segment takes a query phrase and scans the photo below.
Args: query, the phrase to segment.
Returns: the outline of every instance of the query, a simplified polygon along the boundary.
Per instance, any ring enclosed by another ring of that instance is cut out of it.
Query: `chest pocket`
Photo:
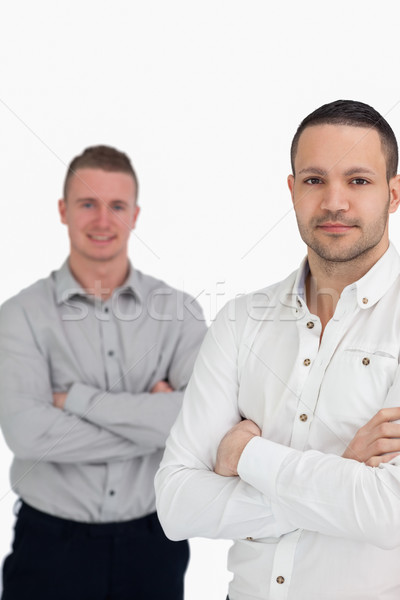
[[[320,424],[329,423],[329,430],[326,435],[331,439],[330,450],[337,452],[351,440],[359,428],[367,423],[378,410],[384,406],[390,388],[394,380],[398,364],[398,358],[384,351],[371,349],[365,350],[353,347],[348,347],[341,350],[334,355],[327,369],[321,385],[320,398],[316,412]]]

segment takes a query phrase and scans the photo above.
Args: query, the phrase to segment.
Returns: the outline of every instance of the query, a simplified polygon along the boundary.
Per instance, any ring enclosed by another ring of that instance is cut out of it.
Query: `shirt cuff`
[[[282,464],[289,455],[298,451],[255,435],[245,447],[239,460],[237,470],[241,479],[254,487],[264,494],[271,501],[275,501],[277,496],[276,489],[276,484]]]
[[[99,391],[98,389],[81,383],[76,383],[71,386],[68,392],[64,406],[64,410],[79,416],[84,416],[89,409],[91,400]]]

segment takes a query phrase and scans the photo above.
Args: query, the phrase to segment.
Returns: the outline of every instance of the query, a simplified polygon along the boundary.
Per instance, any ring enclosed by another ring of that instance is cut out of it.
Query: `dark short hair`
[[[136,173],[128,156],[124,153],[112,147],[104,145],[99,145],[86,148],[83,152],[72,160],[67,170],[63,188],[64,200],[67,196],[69,181],[76,172],[80,169],[88,168],[95,169],[99,169],[111,172],[120,172],[130,174],[134,180],[137,198],[139,185]]]
[[[298,147],[299,139],[303,131],[308,127],[326,124],[339,125],[346,125],[360,127],[365,127],[376,130],[380,137],[382,146],[386,159],[386,173],[388,181],[391,177],[396,176],[398,163],[398,146],[393,130],[383,116],[378,113],[375,109],[367,104],[358,101],[346,100],[336,100],[336,101],[326,104],[318,108],[306,117],[300,124],[292,141],[291,148],[291,163],[293,175],[295,172],[294,165]]]

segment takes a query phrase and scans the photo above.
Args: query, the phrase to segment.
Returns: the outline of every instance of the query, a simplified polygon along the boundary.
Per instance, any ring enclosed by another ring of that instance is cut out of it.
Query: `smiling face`
[[[70,179],[67,198],[59,200],[59,210],[62,223],[67,224],[71,247],[70,264],[78,264],[84,262],[109,262],[120,261],[126,264],[130,232],[134,228],[139,212],[139,208],[136,204],[136,189],[134,181],[131,175],[123,172],[111,172],[98,169],[85,168],[77,171]]]
[[[288,181],[301,237],[308,247],[309,258],[318,257],[325,261],[336,262],[353,261],[361,257],[370,267],[381,257],[388,247],[388,214],[396,210],[399,202],[399,176],[394,177],[388,182],[386,176],[386,160],[377,131],[367,128],[343,125],[319,125],[306,128],[300,136],[295,162],[295,175],[290,175]]]

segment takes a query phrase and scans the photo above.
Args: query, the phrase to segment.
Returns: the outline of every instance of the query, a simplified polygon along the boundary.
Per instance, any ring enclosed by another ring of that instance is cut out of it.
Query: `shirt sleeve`
[[[204,318],[197,302],[194,310],[185,310],[183,320],[175,321],[170,325],[181,329],[176,344],[172,351],[168,372],[168,381],[176,391],[165,393],[155,393],[107,392],[82,383],[75,383],[68,392],[65,405],[65,410],[112,432],[143,447],[164,448],[166,440],[182,406],[183,392],[187,385],[192,372],[194,363],[206,331]]]
[[[400,472],[396,459],[390,463],[383,463],[378,467],[374,468],[353,460],[312,450],[302,452],[259,437],[252,439],[245,448],[239,461],[238,472],[241,479],[265,495],[276,518],[288,521],[295,528],[301,528],[332,536],[366,542],[385,549],[391,549],[400,545]]]
[[[22,307],[15,301],[11,300],[4,304],[0,311],[0,423],[6,442],[16,457],[22,459],[61,462],[108,462],[131,458],[155,452],[150,446],[139,446],[107,430],[54,407],[48,362],[49,358],[43,355],[36,344],[29,321]]]
[[[78,383],[73,385],[68,393],[65,405],[65,410],[120,436],[140,446],[151,447],[155,450],[164,447],[166,439],[172,426],[175,421],[182,404],[183,392],[157,393],[132,393],[124,392],[118,393],[104,392],[94,387]]]
[[[182,409],[168,439],[165,454],[155,481],[159,517],[168,537],[175,540],[198,536],[214,538],[238,539],[249,537],[276,537],[293,529],[285,522],[277,522],[266,496],[254,487],[237,477],[223,477],[213,472],[219,443],[227,431],[241,420],[238,404],[237,342],[233,323],[229,320],[229,307],[226,307],[219,315],[207,334],[194,367],[194,371],[186,392]]]

